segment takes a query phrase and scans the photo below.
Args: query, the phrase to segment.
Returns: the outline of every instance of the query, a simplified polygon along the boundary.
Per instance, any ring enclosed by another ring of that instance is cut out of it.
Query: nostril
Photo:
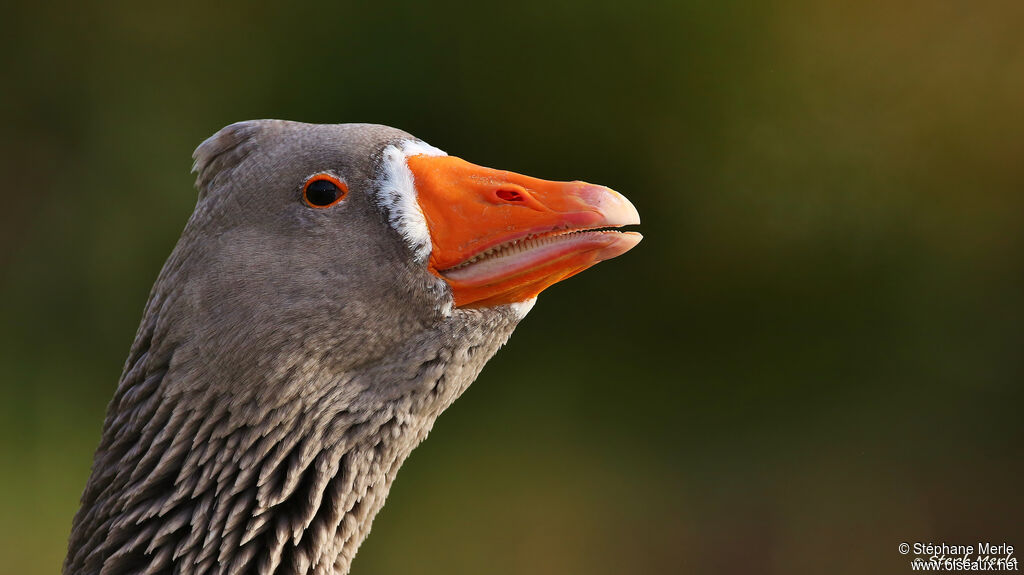
[[[508,189],[501,189],[496,192],[497,197],[505,201],[512,202],[520,202],[524,201],[523,195],[519,191]]]

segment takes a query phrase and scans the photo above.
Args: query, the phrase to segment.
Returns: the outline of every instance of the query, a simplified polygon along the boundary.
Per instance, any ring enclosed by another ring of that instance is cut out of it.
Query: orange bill
[[[407,158],[407,163],[414,177],[418,202],[427,222],[432,244],[429,269],[450,284],[457,307],[485,307],[523,301],[534,297],[546,288],[599,262],[625,253],[643,239],[639,233],[607,229],[640,223],[638,212],[626,198],[609,188],[580,182],[554,182],[474,165],[456,157],[418,155]]]

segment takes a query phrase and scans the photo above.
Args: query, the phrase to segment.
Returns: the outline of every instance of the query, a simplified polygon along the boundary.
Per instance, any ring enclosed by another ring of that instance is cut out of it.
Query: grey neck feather
[[[403,460],[428,434],[436,417],[467,388],[487,361],[508,338],[519,318],[510,309],[500,313],[455,310],[455,316],[410,335],[396,356],[405,361],[376,361],[350,373],[332,374],[317,367],[315,357],[274,357],[280,382],[253,382],[255,388],[301,390],[296,396],[279,398],[271,405],[244,405],[255,398],[168,395],[168,381],[176,376],[180,349],[163,349],[152,339],[160,324],[160,315],[150,316],[143,325],[118,391],[113,399],[81,511],[76,515],[65,573],[346,573]]]

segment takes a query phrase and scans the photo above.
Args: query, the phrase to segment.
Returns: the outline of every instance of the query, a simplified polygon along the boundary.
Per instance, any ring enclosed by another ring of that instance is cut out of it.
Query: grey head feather
[[[89,480],[73,524],[64,574],[346,573],[403,460],[428,433],[436,417],[465,390],[523,317],[513,306],[450,311],[451,293],[416,260],[374,195],[383,148],[413,137],[393,128],[365,124],[315,125],[268,120],[232,124],[201,144],[194,154],[199,198],[193,214],[155,284],[107,416]],[[301,202],[301,183],[322,170],[344,178],[351,192],[338,209],[315,210]]]
[[[274,120],[238,122],[225,127],[200,144],[193,154],[194,163],[192,170],[197,176],[195,184],[202,198],[215,176],[228,177],[232,169],[240,164],[251,151],[255,144],[254,137],[257,131],[270,125]]]

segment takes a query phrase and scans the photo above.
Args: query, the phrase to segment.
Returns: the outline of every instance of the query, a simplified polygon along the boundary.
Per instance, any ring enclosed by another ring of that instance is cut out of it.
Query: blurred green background
[[[630,5],[603,1],[450,2],[180,3],[159,7],[133,2],[19,2],[4,8],[0,144],[4,196],[0,217],[0,572],[27,574],[57,572],[103,419],[151,284],[195,204],[189,154],[200,141],[233,120],[270,117],[316,122],[374,122],[394,125],[475,163],[552,179],[583,179],[611,186],[631,198],[644,218],[639,249],[545,292],[529,318],[406,464],[354,565],[354,573],[540,574],[781,573],[908,573],[899,542],[1007,542],[1024,549],[1024,417],[1024,33],[1024,2],[774,2],[687,1]]]

